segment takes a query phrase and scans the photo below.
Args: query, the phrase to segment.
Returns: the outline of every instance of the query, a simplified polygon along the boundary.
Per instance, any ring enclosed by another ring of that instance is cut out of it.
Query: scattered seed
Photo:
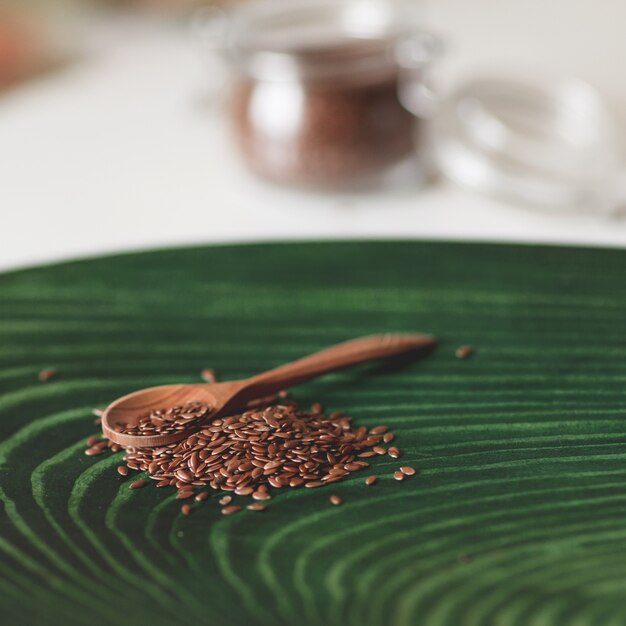
[[[387,450],[387,454],[391,457],[395,459],[397,459],[400,455],[399,449],[395,447],[391,447]]]
[[[393,433],[392,433],[389,432],[385,434],[383,438],[383,442],[387,444],[392,442],[393,441],[395,437]]]
[[[331,495],[329,499],[332,504],[336,506],[340,506],[343,502],[342,498],[339,496],[334,494],[332,495]]]
[[[263,504],[260,502],[254,502],[256,503],[249,504],[246,508],[253,511],[263,511],[267,509],[267,505]]]
[[[55,369],[50,368],[48,369],[44,369],[39,372],[38,376],[38,380],[42,382],[45,382],[50,380],[57,376],[57,370]]]
[[[118,474],[122,476],[127,476],[128,474],[128,468],[125,466],[118,466],[117,469]]]
[[[214,370],[210,368],[206,368],[202,370],[201,374],[201,378],[207,382],[212,384],[216,382],[217,380]]]
[[[133,482],[129,485],[130,490],[131,489],[138,489],[142,488],[147,484],[146,480],[141,479]]]
[[[212,490],[253,497],[252,510],[264,510],[266,501],[273,497],[268,488],[279,489],[305,487],[310,489],[336,483],[369,466],[369,461],[379,455],[399,455],[397,448],[386,448],[379,444],[394,439],[385,426],[370,428],[353,426],[351,418],[339,411],[324,416],[322,404],[314,402],[310,412],[301,411],[295,402],[272,397],[258,400],[241,413],[215,419],[210,418],[211,407],[205,403],[193,401],[163,409],[154,410],[132,425],[121,426],[119,432],[135,435],[169,434],[189,430],[189,434],[177,443],[151,447],[125,448],[125,467],[117,472],[132,470],[144,472],[160,487],[176,487],[176,499],[202,502],[208,498]],[[101,454],[107,446],[112,452],[124,447],[95,437],[89,439],[86,454],[92,455]],[[232,495],[224,495],[219,500],[225,515],[241,510],[241,506],[232,504]],[[144,487],[146,480],[137,480],[129,486],[134,489]],[[364,481],[372,486],[378,478],[371,476]],[[201,493],[195,493],[194,486],[208,488]],[[332,500],[335,505],[338,496],[333,496]]]
[[[380,435],[386,433],[388,429],[388,427],[383,425],[381,425],[374,428],[370,429],[369,434],[374,435]]]
[[[95,436],[90,436],[86,442],[86,444],[88,447],[92,447],[93,446],[100,441],[99,437]]]
[[[402,466],[401,468],[400,466],[400,471],[406,476],[412,476],[416,474],[416,470],[413,467],[409,466]]]
[[[182,490],[177,493],[176,498],[180,500],[187,499],[194,497],[194,492],[190,490]]]
[[[379,479],[375,476],[370,476],[365,480],[365,484],[368,486],[374,485],[377,481]]]
[[[475,351],[473,347],[469,345],[464,345],[457,348],[455,353],[456,357],[460,359],[466,359],[472,356]]]
[[[403,472],[399,471],[395,471],[393,475],[393,476],[396,480],[400,481],[404,480],[405,476],[405,475]]]
[[[192,512],[192,506],[189,504],[183,504],[181,507],[181,511],[185,516],[189,516]]]
[[[221,509],[221,511],[223,515],[230,515],[239,511],[243,508],[242,507],[238,505],[230,505],[225,507]]]

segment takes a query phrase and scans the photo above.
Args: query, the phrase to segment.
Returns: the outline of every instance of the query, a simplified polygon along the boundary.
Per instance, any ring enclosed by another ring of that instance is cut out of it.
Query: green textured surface
[[[210,248],[129,255],[0,275],[0,622],[8,624],[188,624],[373,626],[620,626],[626,623],[626,253],[622,251],[429,243],[337,243]],[[277,495],[265,513],[244,512],[224,519],[212,499],[186,520],[179,513],[180,502],[160,489],[131,490],[113,470],[121,455],[89,458],[82,453],[85,439],[96,431],[90,410],[132,390],[162,383],[196,381],[202,367],[214,367],[222,379],[243,377],[354,336],[389,331],[428,331],[440,336],[441,346],[431,358],[394,372],[353,372],[332,376],[297,389],[295,396],[304,403],[321,399],[328,408],[346,410],[362,425],[388,424],[396,433],[404,462],[418,467],[422,474],[400,485],[389,476],[399,463],[387,458],[376,462],[379,484],[367,489],[361,474],[332,488],[346,500],[341,508],[328,505],[329,490],[295,490]],[[464,342],[477,346],[476,357],[461,362],[453,350]],[[39,384],[36,373],[44,367],[58,367],[59,378]]]

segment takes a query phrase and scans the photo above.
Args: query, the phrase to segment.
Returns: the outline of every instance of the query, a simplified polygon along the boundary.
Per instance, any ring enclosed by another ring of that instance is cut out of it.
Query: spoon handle
[[[345,342],[255,376],[245,381],[245,385],[237,395],[239,399],[244,398],[257,398],[272,394],[289,387],[300,384],[318,376],[367,361],[389,357],[408,352],[432,348],[437,343],[433,336],[426,335],[392,334],[365,337]]]

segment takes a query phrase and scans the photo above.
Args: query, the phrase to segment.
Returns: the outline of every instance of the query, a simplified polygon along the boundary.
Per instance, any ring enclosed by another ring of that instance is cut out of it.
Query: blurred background
[[[4,0],[0,5],[0,270],[115,251],[210,242],[344,238],[423,238],[626,246],[626,181],[623,151],[626,140],[626,83],[624,79],[626,4],[620,0],[264,0],[205,2],[191,0]]]

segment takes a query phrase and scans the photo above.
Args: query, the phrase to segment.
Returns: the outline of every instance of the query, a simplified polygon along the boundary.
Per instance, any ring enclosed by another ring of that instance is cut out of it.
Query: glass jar
[[[216,28],[215,14],[211,18],[212,37],[220,33],[218,51],[228,70],[229,82],[228,112],[236,141],[247,164],[262,177],[282,184],[337,188],[384,182],[406,162],[419,162],[423,108],[413,100],[427,93],[426,73],[438,49],[438,40],[431,35],[413,30],[403,12],[389,0],[256,0],[222,16]]]

